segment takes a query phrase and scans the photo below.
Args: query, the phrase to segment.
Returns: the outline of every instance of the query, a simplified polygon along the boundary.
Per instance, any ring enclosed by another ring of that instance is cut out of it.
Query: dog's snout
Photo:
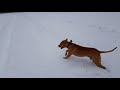
[[[60,47],[60,45],[57,46]]]

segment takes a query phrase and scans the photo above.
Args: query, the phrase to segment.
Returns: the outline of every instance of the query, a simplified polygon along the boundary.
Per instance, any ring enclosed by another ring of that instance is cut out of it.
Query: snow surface
[[[0,77],[3,78],[58,78],[116,78],[120,77],[120,21],[120,13],[118,12],[22,12],[20,13],[16,13],[0,14]],[[94,63],[90,61],[88,57],[80,57],[72,56],[68,59],[67,60],[63,59],[66,49],[60,49],[58,46],[60,42],[67,38],[70,40],[72,39],[74,43],[87,47],[87,46],[96,48],[100,50],[110,50],[116,47],[118,47],[115,51],[110,53],[102,54],[102,64],[108,69],[106,70],[97,67]]]

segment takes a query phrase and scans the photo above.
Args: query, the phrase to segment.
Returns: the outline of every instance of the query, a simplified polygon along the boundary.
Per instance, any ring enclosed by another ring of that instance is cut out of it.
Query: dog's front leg
[[[67,59],[68,59],[72,54],[68,53],[69,54],[65,57],[62,58]]]
[[[69,52],[68,53],[66,57],[64,57],[64,59],[68,59],[74,52],[76,49],[69,49],[65,52]]]
[[[65,56],[67,56],[67,54],[68,50],[66,50]]]

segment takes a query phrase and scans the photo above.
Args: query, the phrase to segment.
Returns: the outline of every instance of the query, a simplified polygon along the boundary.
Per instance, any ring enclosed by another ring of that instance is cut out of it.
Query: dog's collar
[[[67,48],[71,45],[71,42],[69,42]]]

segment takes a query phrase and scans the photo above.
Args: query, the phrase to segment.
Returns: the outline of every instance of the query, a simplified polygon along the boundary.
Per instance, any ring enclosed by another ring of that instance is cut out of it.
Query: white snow
[[[22,12],[20,13],[16,13],[0,14],[0,77],[3,78],[116,78],[120,77],[120,29],[120,13],[118,12]],[[67,60],[63,59],[66,49],[60,49],[58,46],[62,40],[66,39],[67,37],[70,41],[72,39],[74,43],[84,46],[93,47],[103,51],[110,50],[116,47],[119,47],[114,51],[110,53],[102,54],[101,53],[102,59],[102,64],[109,70],[105,70],[97,67],[94,63],[90,61],[88,57],[80,57],[72,56],[68,59]]]

